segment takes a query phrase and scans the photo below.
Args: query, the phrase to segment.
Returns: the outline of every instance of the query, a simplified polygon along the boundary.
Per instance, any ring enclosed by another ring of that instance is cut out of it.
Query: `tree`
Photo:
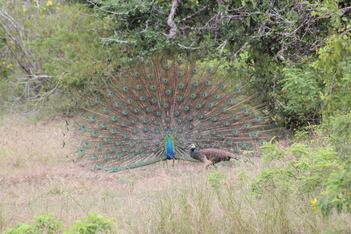
[[[0,36],[3,42],[2,52],[3,58],[1,67],[7,75],[1,79],[5,90],[12,90],[12,93],[6,92],[7,96],[13,96],[15,104],[25,104],[16,106],[17,111],[28,111],[44,109],[65,110],[74,104],[80,97],[79,93],[89,84],[89,80],[105,69],[113,69],[114,60],[118,56],[120,47],[101,47],[100,37],[109,35],[105,28],[109,23],[107,19],[100,19],[92,14],[91,10],[76,4],[69,5],[64,3],[50,1],[44,2],[22,1],[22,5],[15,1],[7,1],[0,10]],[[52,103],[47,103],[50,99]]]
[[[240,1],[206,0],[192,1],[188,0],[182,1],[176,0],[170,1],[141,1],[137,0],[131,1],[83,1],[91,6],[103,17],[113,18],[115,23],[111,29],[114,30],[114,37],[104,38],[105,42],[126,44],[131,54],[136,53],[142,56],[155,51],[173,48],[184,52],[195,51],[217,57],[234,60],[242,50],[249,48],[260,54],[269,53],[281,61],[291,60],[296,62],[304,55],[316,50],[323,38],[328,32],[327,21],[311,15],[312,7],[303,2],[289,1]]]
[[[187,0],[159,1],[138,1],[107,1],[89,0],[84,2],[94,9],[102,17],[113,19],[112,29],[114,33],[113,37],[102,38],[106,44],[124,44],[126,56],[133,58],[144,58],[151,54],[166,50],[168,53],[189,54],[196,59],[226,59],[235,71],[241,75],[244,82],[249,82],[254,92],[258,92],[265,96],[266,104],[270,107],[270,111],[278,111],[286,125],[305,125],[307,120],[316,119],[321,104],[318,99],[312,108],[300,114],[290,110],[295,107],[290,105],[287,110],[285,103],[286,86],[283,68],[294,66],[299,69],[316,58],[315,51],[323,45],[325,37],[330,33],[329,20],[311,14],[315,9],[315,5],[306,2],[289,0],[279,1],[270,0],[248,1],[201,0],[195,1]],[[295,105],[304,101],[300,100]]]

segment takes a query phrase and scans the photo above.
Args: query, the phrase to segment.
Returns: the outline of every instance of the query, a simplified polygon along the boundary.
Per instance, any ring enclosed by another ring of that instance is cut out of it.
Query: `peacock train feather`
[[[164,61],[152,60],[113,76],[102,79],[100,84],[95,84],[93,93],[89,98],[89,106],[84,109],[86,113],[80,123],[77,136],[80,143],[78,156],[101,170],[117,171],[139,167],[147,165],[168,159],[176,159],[192,161],[197,161],[190,156],[188,145],[195,142],[199,149],[213,148],[221,149],[235,154],[245,150],[254,150],[272,137],[272,127],[261,113],[262,104],[257,104],[257,95],[246,95],[242,87],[235,83],[228,75],[224,75],[215,68],[207,68],[197,67],[195,62],[185,61],[176,59]]]

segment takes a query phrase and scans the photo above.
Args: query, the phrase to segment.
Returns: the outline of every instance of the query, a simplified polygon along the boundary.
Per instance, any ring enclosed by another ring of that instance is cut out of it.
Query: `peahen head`
[[[192,151],[194,151],[196,148],[195,143],[194,145],[193,143],[189,145],[189,149]]]

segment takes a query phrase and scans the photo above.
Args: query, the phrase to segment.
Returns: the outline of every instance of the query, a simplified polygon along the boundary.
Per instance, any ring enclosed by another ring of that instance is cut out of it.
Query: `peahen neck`
[[[199,152],[195,151],[195,148],[191,148],[190,152],[190,156],[195,159],[201,161],[201,154],[200,156]]]

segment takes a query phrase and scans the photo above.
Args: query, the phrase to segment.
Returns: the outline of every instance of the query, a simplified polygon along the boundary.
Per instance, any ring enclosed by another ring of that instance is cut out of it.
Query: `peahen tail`
[[[197,161],[190,157],[187,146],[191,143],[196,143],[200,149],[207,148],[218,148],[231,152],[239,152],[243,150],[254,150],[272,137],[272,126],[262,114],[263,104],[257,104],[257,95],[246,95],[243,88],[222,71],[217,71],[217,68],[207,68],[197,67],[195,62],[175,59],[165,61],[153,60],[127,70],[117,75],[108,77],[95,84],[94,89],[89,99],[89,107],[83,108],[86,113],[80,124],[77,137],[81,141],[78,156],[101,170],[117,171],[144,166],[167,159],[178,159],[192,161]]]

